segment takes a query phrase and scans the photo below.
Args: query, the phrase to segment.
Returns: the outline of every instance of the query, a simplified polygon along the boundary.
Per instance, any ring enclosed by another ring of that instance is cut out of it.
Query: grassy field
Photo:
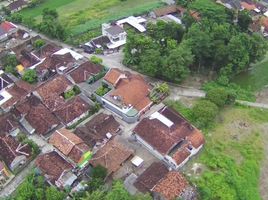
[[[234,82],[238,84],[242,87],[248,89],[248,88],[254,91],[259,91],[268,84],[268,54],[267,54],[265,59],[258,63],[253,65],[253,66],[252,70],[248,72],[244,72],[235,77],[233,81]]]
[[[38,22],[41,18],[42,10],[45,8],[56,8],[59,14],[59,20],[68,30],[72,35],[80,34],[92,29],[99,28],[102,23],[121,18],[127,16],[135,14],[140,14],[158,7],[162,4],[160,0],[128,0],[124,1],[116,0],[46,0],[46,2],[42,4],[35,8],[27,8],[19,12],[25,17],[34,17]]]
[[[268,111],[238,106],[234,106],[225,108],[218,117],[214,127],[209,130],[203,130],[206,137],[206,142],[205,146],[198,156],[190,161],[183,170],[192,182],[198,186],[202,200],[209,200],[213,199],[222,200],[236,200],[240,199],[255,200],[259,200],[263,197],[267,197],[267,176],[262,174],[267,174],[267,158],[263,156],[267,154],[267,147],[268,133]],[[172,103],[173,107],[182,113],[187,119],[189,110],[178,103]],[[196,173],[192,170],[197,166]]]

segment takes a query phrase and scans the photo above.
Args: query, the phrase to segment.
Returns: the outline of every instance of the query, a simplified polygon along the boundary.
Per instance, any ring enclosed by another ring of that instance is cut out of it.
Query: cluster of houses
[[[252,23],[250,25],[249,30],[252,32],[257,32],[261,33],[264,37],[268,37],[268,3],[264,1],[241,0],[218,0],[217,3],[221,4],[227,8],[235,11],[235,13],[245,10],[248,11],[252,19]]]
[[[137,16],[139,17],[132,16],[113,22],[109,24],[106,23],[102,24],[102,35],[93,39],[89,42],[82,45],[86,53],[93,53],[97,49],[103,50],[108,53],[113,52],[117,50],[126,43],[127,37],[127,31],[130,27],[134,30],[139,33],[146,33],[146,25],[150,22],[155,23],[158,19],[167,22],[174,22],[182,25],[182,18],[187,11],[188,10],[178,5],[174,5],[170,5],[156,9],[150,12],[148,16]],[[196,11],[190,9],[189,13],[196,21],[200,20],[200,14]]]
[[[171,200],[178,197],[186,199],[195,199],[195,190],[187,181],[180,171],[181,167],[192,157],[198,153],[205,143],[204,137],[202,133],[177,112],[161,103],[157,105],[150,97],[156,85],[148,83],[141,75],[135,74],[116,68],[109,69],[100,64],[94,64],[82,55],[73,50],[56,45],[37,36],[33,37],[10,22],[4,21],[0,26],[2,36],[0,54],[1,60],[10,55],[14,55],[19,63],[15,67],[17,76],[6,71],[2,64],[0,70],[0,188],[5,186],[16,174],[31,162],[35,162],[36,172],[44,176],[48,183],[56,186],[60,189],[71,188],[72,193],[85,188],[83,181],[90,175],[91,169],[100,165],[106,168],[108,173],[106,180],[122,179],[127,190],[132,194],[139,192],[149,192],[156,198]],[[98,41],[107,41],[107,47],[112,49],[117,48],[125,43],[127,35],[123,28],[124,23],[134,27],[140,32],[146,31],[144,18],[132,16],[118,21],[114,24],[103,24],[103,36],[94,40],[94,45],[98,48]],[[46,145],[40,145],[41,151],[37,158],[33,157],[33,150],[29,144],[20,140],[21,134],[31,138],[35,142],[43,141]],[[175,11],[170,7],[154,12],[156,16],[167,16],[172,20],[178,21],[172,14],[177,13],[179,8],[175,6]],[[35,70],[38,78],[37,83],[31,84],[22,80],[23,75],[28,69]],[[35,42],[42,39],[45,43],[40,47],[36,47]],[[159,94],[160,99],[164,98],[166,94]],[[101,105],[102,109],[98,110],[96,105]]]

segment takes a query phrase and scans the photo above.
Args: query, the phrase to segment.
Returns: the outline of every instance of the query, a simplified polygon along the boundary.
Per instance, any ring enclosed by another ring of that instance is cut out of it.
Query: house
[[[92,63],[93,62],[88,61],[84,63],[80,65],[80,66],[69,73],[69,77],[71,77],[71,81],[75,84],[79,84],[85,82],[89,82],[93,80],[95,76],[96,77],[99,74],[104,70],[104,67],[100,65]]]
[[[65,188],[70,187],[77,178],[72,172],[73,166],[72,164],[68,162],[61,156],[55,151],[51,151],[53,152],[46,153],[37,157],[36,161],[36,165],[37,169],[41,172],[42,175],[44,175],[48,183],[52,185],[55,185],[60,188]]]
[[[100,165],[106,168],[107,170],[107,176],[111,175],[121,168],[122,165],[133,155],[133,151],[124,146],[124,145],[113,139],[107,143],[95,153],[90,161],[90,164],[94,167]]]
[[[189,184],[183,175],[182,176],[179,172],[173,171],[171,171],[167,173],[164,178],[157,183],[152,190],[154,196],[158,196],[163,199],[168,200],[173,200],[177,198],[182,198],[180,197],[184,196],[184,193],[187,193],[187,198],[190,199],[195,199],[196,194],[194,192],[190,193],[186,191],[193,191]],[[181,199],[186,199],[184,198],[183,198]]]
[[[0,100],[0,106],[3,111],[4,109],[4,112],[8,112],[16,103],[26,98],[26,96],[30,94],[34,87],[30,84],[24,81],[20,80],[16,82],[15,82],[12,86],[5,89],[4,91],[0,92],[1,96],[3,93],[3,98],[4,99]]]
[[[107,44],[108,49],[114,49],[118,48],[126,43],[127,34],[122,27],[116,24],[102,24],[102,35],[108,37],[110,41],[111,42]]]
[[[256,9],[256,5],[255,4],[250,2],[251,3],[249,3],[245,1],[241,1],[241,4],[242,8],[248,11],[252,11]]]
[[[23,0],[14,0],[16,1],[12,1],[8,6],[8,7],[11,12],[15,12],[21,10],[23,8],[27,7],[27,3],[28,5],[27,1]]]
[[[61,75],[54,78],[43,84],[38,88],[36,90],[33,94],[40,98],[45,105],[52,111],[54,111],[60,107],[61,106],[65,104],[65,100],[63,96],[64,92],[68,91],[68,90],[72,89],[73,85],[65,76]]]
[[[198,153],[199,150],[203,147],[204,143],[204,137],[200,131],[192,125],[178,113],[172,109],[168,107],[164,107],[148,117],[143,119],[135,128],[133,132],[138,142],[145,146],[148,150],[158,158],[163,161],[169,166],[173,169],[176,170],[183,166],[191,157]]]
[[[4,41],[8,39],[8,36],[15,32],[16,32],[17,28],[18,27],[14,24],[10,22],[6,21],[5,21],[1,23],[0,26],[0,41]]]
[[[0,136],[8,135],[15,136],[20,132],[20,128],[19,123],[12,114],[13,113],[8,113],[0,116]]]
[[[176,14],[180,12],[182,8],[180,6],[174,5],[171,5],[163,7],[153,10],[150,14],[151,17],[156,18],[162,17],[169,14]]]
[[[73,57],[71,53],[67,53],[62,55],[58,54],[53,54],[47,57],[43,62],[36,66],[36,70],[40,81],[44,81],[48,79],[50,77],[58,73],[59,74],[63,74],[77,67],[76,59]]]
[[[21,65],[22,65],[24,69],[35,69],[37,65],[38,65],[43,62],[42,61],[42,60],[37,57],[34,53],[26,49],[21,50],[18,54],[18,52],[16,53],[17,59]]]
[[[129,17],[119,20],[115,23],[120,26],[121,26],[125,24],[127,24],[131,26],[141,33],[145,32],[146,30],[145,26],[144,25],[144,24],[147,20],[144,18],[140,16],[137,17],[133,16],[129,16]]]
[[[53,43],[48,43],[46,44],[40,48],[34,51],[34,53],[38,58],[42,59],[52,56],[53,53],[54,55],[54,53],[59,51],[61,48],[55,44]]]
[[[90,120],[90,121],[83,125],[78,127],[75,131],[75,134],[79,137],[92,149],[97,146],[103,145],[104,144],[121,131],[120,124],[114,119],[113,115],[109,115],[102,113],[100,113]]]
[[[151,191],[158,182],[165,177],[165,176],[169,171],[165,165],[160,162],[154,162],[137,178],[135,184],[134,182],[134,186],[141,192],[144,193],[151,192]]]
[[[4,187],[2,186],[5,185],[6,182],[12,175],[9,171],[4,162],[0,161],[0,188]]]
[[[195,194],[193,189],[186,180],[183,175],[176,171],[169,171],[166,166],[159,162],[154,162],[137,178],[133,185],[142,193],[151,193],[154,197],[154,199],[169,200],[173,200],[178,198],[187,199],[195,199]],[[189,198],[183,198],[185,194]]]
[[[124,72],[118,69],[111,69],[105,76],[103,80],[106,85],[112,90],[101,97],[97,95],[97,100],[105,107],[122,117],[123,120],[129,123],[133,123],[137,121],[141,115],[145,113],[150,107],[153,103],[149,97],[151,89],[151,86],[144,80],[142,76],[138,75],[131,74],[130,72],[124,71]]]
[[[215,1],[220,4],[221,4],[227,8],[230,9],[238,10],[242,10],[243,9],[239,0],[217,0],[219,1]]]
[[[5,74],[3,70],[0,70],[0,91],[1,91],[6,88],[11,86],[14,82],[7,74]]]
[[[69,126],[73,125],[81,119],[87,116],[89,112],[92,108],[82,97],[78,96],[76,96],[67,101],[62,105],[61,105],[57,108],[55,108],[54,113],[61,121],[64,125]]]
[[[31,134],[36,133],[42,136],[45,136],[51,131],[58,126],[60,122],[59,121],[54,114],[49,111],[36,96],[32,95],[28,97],[23,101],[14,106],[15,108],[12,112],[16,115],[19,120],[21,125],[27,130],[27,132]]]
[[[25,164],[27,160],[31,155],[31,149],[27,144],[23,144],[19,143],[16,139],[11,136],[5,136],[0,138],[0,157],[5,163],[9,168],[9,169],[13,171],[18,168]]]
[[[89,148],[83,140],[70,131],[64,128],[55,131],[51,136],[49,140],[49,143],[53,145],[57,150],[76,164],[81,168],[85,166],[90,158],[90,156],[85,156],[87,155],[91,155],[91,153],[89,150]]]

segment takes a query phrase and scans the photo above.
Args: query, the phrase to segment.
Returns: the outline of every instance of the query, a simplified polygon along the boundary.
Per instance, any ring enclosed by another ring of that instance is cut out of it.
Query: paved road
[[[30,173],[34,167],[35,160],[34,160],[29,164],[17,175],[14,178],[7,186],[0,191],[0,198],[2,198],[7,197],[13,193],[16,189],[24,180],[29,173],[30,175]]]

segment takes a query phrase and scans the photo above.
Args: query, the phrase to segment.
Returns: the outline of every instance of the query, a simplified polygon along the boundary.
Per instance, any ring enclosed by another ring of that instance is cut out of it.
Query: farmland
[[[59,19],[62,24],[66,27],[70,35],[78,35],[86,32],[90,30],[99,29],[102,23],[107,22],[121,18],[127,16],[138,14],[142,14],[153,9],[162,5],[161,0],[128,0],[124,1],[116,0],[59,0],[45,0],[47,1],[38,6],[34,8],[29,8],[23,9],[20,13],[25,17],[30,17],[34,18],[38,21],[42,20],[41,19],[42,11],[45,8],[56,8],[59,14]]]

